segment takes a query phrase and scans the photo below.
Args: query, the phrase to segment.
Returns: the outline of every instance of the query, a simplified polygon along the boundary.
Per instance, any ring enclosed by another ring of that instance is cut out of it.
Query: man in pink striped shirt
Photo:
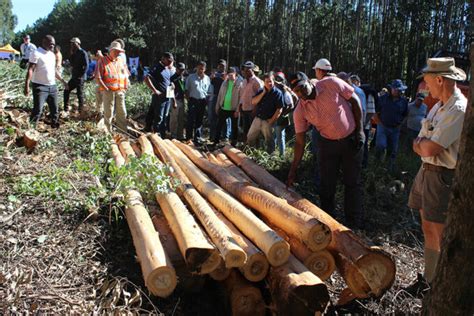
[[[363,131],[361,122],[362,114],[362,108],[357,98],[353,95],[354,89],[348,84],[342,80],[329,74],[332,68],[328,60],[322,59],[315,64],[317,83],[311,83],[304,73],[298,73],[296,78],[292,80],[293,91],[297,94],[300,100],[293,114],[296,138],[293,160],[288,177],[288,185],[291,186],[295,180],[297,168],[302,158],[305,145],[305,133],[313,124],[320,133],[318,140],[318,158],[321,178],[320,195],[322,209],[328,213],[334,215],[335,205],[335,196],[337,180],[340,168],[342,170],[345,189],[344,208],[346,223],[355,228],[361,228],[363,223],[362,194],[360,179],[363,137]]]

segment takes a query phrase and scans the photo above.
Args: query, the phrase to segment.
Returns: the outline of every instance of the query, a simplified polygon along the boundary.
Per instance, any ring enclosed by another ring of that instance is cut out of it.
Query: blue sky
[[[16,27],[15,32],[23,30],[27,25],[33,25],[36,20],[43,17],[46,17],[52,10],[56,1],[57,0],[12,0],[13,9],[13,13],[17,16],[18,22]]]

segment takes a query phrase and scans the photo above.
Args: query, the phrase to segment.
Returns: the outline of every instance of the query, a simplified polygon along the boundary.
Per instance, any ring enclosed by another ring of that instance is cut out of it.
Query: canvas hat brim
[[[404,85],[398,86],[393,85],[391,84],[386,85],[390,88],[397,89],[401,91],[405,91],[407,88],[408,87]]]
[[[420,79],[424,77],[424,75],[428,74],[432,74],[450,79],[457,81],[465,81],[467,77],[465,73],[462,69],[455,67],[456,71],[457,72],[441,72],[423,71],[427,68],[423,69],[423,70],[421,74],[416,79]]]

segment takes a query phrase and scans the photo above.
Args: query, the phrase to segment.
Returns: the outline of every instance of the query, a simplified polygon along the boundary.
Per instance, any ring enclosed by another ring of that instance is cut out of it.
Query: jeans
[[[166,121],[169,113],[170,101],[165,95],[161,94],[159,95],[153,94],[152,99],[149,110],[148,110],[146,118],[146,125],[145,129],[148,131],[151,131],[155,133],[159,133],[163,139],[166,135]]]
[[[274,141],[279,150],[280,154],[280,155],[284,156],[285,155],[286,145],[286,134],[285,129],[286,131],[286,126],[282,126],[277,124],[274,128]]]
[[[221,132],[229,119],[231,120],[231,126],[232,130],[231,137],[231,143],[234,147],[235,146],[237,142],[238,132],[238,119],[234,117],[234,115],[235,111],[231,111],[220,109],[219,112],[218,116],[217,127],[214,140],[215,143],[219,143],[220,139]]]
[[[58,124],[59,115],[58,114],[57,85],[43,85],[34,83],[32,84],[33,90],[33,109],[31,113],[30,119],[31,123],[36,125],[41,117],[43,112],[43,107],[45,102],[47,103],[49,108],[52,126]]]
[[[68,111],[69,109],[69,100],[70,94],[72,90],[76,89],[78,100],[78,109],[80,112],[83,108],[84,104],[84,79],[82,78],[71,78],[68,83],[68,89],[64,89],[64,111]]]
[[[170,127],[171,137],[180,140],[184,138],[183,135],[184,124],[185,116],[185,100],[183,99],[176,99],[176,108],[172,106],[170,106]]]
[[[188,104],[188,111],[186,129],[186,140],[192,139],[196,142],[201,142],[202,132],[203,118],[207,104],[206,99],[200,99],[190,98]]]
[[[214,96],[208,101],[207,116],[209,128],[209,135],[210,139],[215,139],[215,136],[217,128],[217,124],[218,116],[215,110],[217,100],[217,96]]]
[[[112,120],[115,115],[117,126],[120,130],[127,132],[127,120],[126,118],[127,114],[125,104],[125,91],[123,90],[114,91],[108,90],[110,91],[102,91],[102,96],[104,111],[104,121],[107,129],[110,134],[111,130]]]
[[[232,134],[232,121],[230,117],[228,118],[227,118],[225,122],[226,126],[226,127],[222,132],[222,136],[227,139],[230,139]],[[238,120],[236,117],[236,121],[237,127],[238,129]],[[238,133],[239,132],[235,133],[237,139]]]
[[[274,150],[275,145],[273,136],[272,127],[267,121],[257,117],[255,117],[249,130],[247,136],[247,144],[250,146],[255,147],[259,138],[260,132],[263,134],[265,140],[266,148],[267,153],[271,154]]]
[[[393,165],[398,151],[398,147],[400,134],[400,127],[387,127],[382,124],[378,124],[377,129],[376,150],[377,158],[380,158],[385,150],[387,150],[387,155],[390,154],[390,161],[391,165]]]
[[[362,205],[362,190],[360,172],[361,174],[361,164],[363,149],[357,150],[357,146],[354,134],[340,140],[331,140],[327,139],[322,136],[318,136],[318,152],[319,168],[321,177],[320,196],[322,209],[329,214],[334,215],[335,207],[335,199],[336,187],[339,171],[342,171],[344,190],[344,208],[345,218],[348,225],[353,225],[358,227],[362,226],[364,215]]]

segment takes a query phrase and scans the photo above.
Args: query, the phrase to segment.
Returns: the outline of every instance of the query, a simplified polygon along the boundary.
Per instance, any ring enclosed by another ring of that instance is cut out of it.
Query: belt
[[[427,163],[423,163],[422,166],[423,169],[426,170],[437,172],[446,172],[444,171],[454,172],[455,169],[451,169],[441,166],[439,166]]]
[[[325,137],[320,134],[320,137],[324,140],[330,142],[339,142],[344,141],[351,138],[352,137],[353,137],[355,132],[352,132],[352,133],[348,135],[345,137],[337,139],[330,139]]]

